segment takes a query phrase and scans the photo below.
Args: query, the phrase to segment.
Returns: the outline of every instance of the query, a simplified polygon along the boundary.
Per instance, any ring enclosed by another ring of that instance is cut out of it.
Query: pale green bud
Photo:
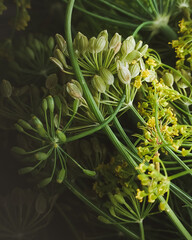
[[[106,85],[104,81],[101,77],[102,76],[96,75],[92,78],[92,81],[91,82],[94,89],[101,93],[104,93],[106,90]]]
[[[107,30],[104,30],[100,32],[97,37],[98,38],[102,36],[105,38],[106,42],[104,49],[105,51],[107,49],[108,45],[108,34]]]
[[[62,63],[65,68],[69,68],[68,67],[65,56],[64,55],[61,51],[60,49],[55,49],[54,54],[57,59],[58,57],[58,60]]]
[[[65,143],[66,141],[66,136],[62,131],[58,130],[56,132],[57,136],[61,142],[61,143]]]
[[[148,48],[148,45],[146,43],[139,51],[143,57],[147,52]]]
[[[77,81],[73,80],[75,81],[68,82],[66,88],[67,91],[70,96],[75,99],[81,99],[82,97],[83,92],[81,86],[78,85],[80,85]]]
[[[111,85],[114,83],[114,77],[110,70],[109,70],[105,68],[101,68],[100,73],[101,78],[103,79],[106,84]]]
[[[135,50],[139,50],[142,46],[143,45],[143,41],[139,40],[141,41],[138,41],[135,47]]]
[[[141,59],[140,57],[139,61],[140,67],[143,72],[146,68],[145,69],[145,64],[142,57]]]
[[[1,83],[0,88],[2,96],[7,98],[11,97],[12,93],[12,88],[11,83],[7,80],[3,79]]]
[[[38,184],[39,189],[40,188],[42,188],[49,184],[52,180],[52,177],[49,177],[44,179]]]
[[[104,36],[102,36],[96,39],[95,48],[95,52],[98,53],[104,50],[104,49],[106,45],[106,40]]]
[[[170,73],[165,73],[163,77],[164,82],[167,86],[172,87],[174,82],[174,78],[172,74]]]
[[[27,152],[22,148],[15,146],[16,147],[12,147],[11,151],[13,151],[13,152],[21,155],[25,155]]]
[[[38,39],[34,39],[34,44],[36,49],[40,52],[42,47],[41,43]]]
[[[57,44],[62,53],[66,53],[65,52],[67,48],[67,44],[62,35],[58,34],[55,35],[55,36]]]
[[[94,37],[93,37],[89,39],[89,45],[88,46],[89,52],[94,53],[95,52],[96,44],[97,39]]]
[[[119,193],[120,194],[115,194],[114,197],[117,202],[121,204],[125,204],[126,206],[126,202],[123,196]]]
[[[39,152],[35,154],[35,158],[40,161],[42,161],[46,160],[49,156],[47,153],[41,152]]]
[[[52,112],[53,114],[54,110],[54,100],[52,96],[50,94],[47,98],[47,101],[48,107],[51,113]]]
[[[126,58],[126,60],[127,60],[129,64],[133,62],[133,61],[137,61],[140,57],[141,59],[141,55],[142,56],[140,52],[136,50],[134,50],[128,54]]]
[[[62,70],[64,70],[63,67],[62,63],[57,59],[57,58],[53,57],[48,58],[54,63]]]
[[[57,181],[58,183],[62,183],[64,180],[66,173],[66,171],[63,167],[58,173],[57,177]]]
[[[124,84],[129,84],[131,80],[131,74],[128,68],[128,64],[126,64],[128,63],[124,64],[118,60],[117,63],[117,71],[119,80]]]
[[[78,50],[79,53],[84,54],[88,49],[88,43],[89,45],[88,40],[88,38],[80,32],[78,32],[74,40],[74,47],[77,51]]]
[[[115,55],[120,49],[121,47],[121,36],[117,33],[115,33],[115,34],[112,38],[109,44],[109,48],[114,50]]]
[[[48,38],[47,43],[48,46],[51,51],[53,49],[55,44],[54,39],[52,36]]]
[[[139,75],[140,71],[140,67],[138,63],[134,63],[136,64],[131,65],[129,68],[132,78],[133,78]]]
[[[133,36],[128,37],[126,40],[124,40],[122,44],[121,49],[122,54],[126,56],[131,52],[134,50],[135,46],[136,45],[135,40]]]
[[[35,59],[35,55],[33,51],[30,47],[26,47],[26,52],[30,58],[34,60]]]
[[[33,171],[34,169],[34,167],[24,167],[26,168],[22,168],[18,170],[18,172],[21,176],[21,174],[25,174]]]
[[[42,108],[46,113],[48,106],[47,101],[48,100],[44,99],[42,101]]]
[[[31,130],[32,128],[30,124],[24,120],[20,119],[18,121],[19,125],[28,130]]]
[[[83,173],[87,175],[92,177],[96,175],[96,172],[91,170],[86,169],[82,169]]]
[[[19,124],[15,123],[17,124],[14,124],[15,127],[18,132],[24,132],[23,126],[22,128]]]

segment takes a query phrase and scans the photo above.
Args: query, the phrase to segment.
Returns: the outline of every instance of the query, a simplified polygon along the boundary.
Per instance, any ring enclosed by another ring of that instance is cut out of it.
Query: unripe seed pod
[[[11,151],[13,151],[13,152],[21,155],[25,155],[27,152],[22,148],[15,146],[16,147],[12,147]]]
[[[47,98],[48,107],[51,113],[52,112],[53,114],[54,110],[54,101],[52,96],[50,94]]]
[[[95,52],[98,53],[104,50],[104,49],[106,45],[106,40],[104,36],[102,36],[96,39],[95,48]]]
[[[124,84],[129,84],[131,80],[131,74],[128,68],[128,64],[124,65],[118,60],[117,63],[117,71],[119,80]]]
[[[124,198],[121,194],[115,194],[114,197],[115,199],[118,203],[126,205],[126,202]]]
[[[172,87],[174,82],[174,78],[172,74],[170,73],[165,73],[163,77],[164,82],[167,86]]]
[[[80,89],[78,85],[76,83],[72,82],[68,82],[67,85],[66,89],[68,93],[72,98],[77,99],[81,99],[82,97],[82,89]]]
[[[45,127],[37,126],[37,131],[40,136],[44,138],[47,138],[47,133],[45,129],[43,128]]]
[[[56,107],[60,110],[62,108],[62,104],[60,99],[59,96],[55,95],[57,96],[54,96],[54,100]]]
[[[104,93],[106,90],[106,85],[104,81],[101,77],[102,76],[95,75],[92,79],[92,80],[91,82],[94,89],[101,93]]]
[[[24,132],[23,126],[22,128],[19,124],[15,123],[17,124],[14,124],[15,127],[17,131],[22,132]]]
[[[88,40],[88,38],[84,35],[82,33],[78,32],[74,40],[74,48],[80,52],[82,54],[84,54],[88,49],[88,43],[89,45]]]
[[[62,131],[58,130],[56,132],[57,136],[61,142],[61,143],[65,143],[67,138],[66,137],[66,136]]]
[[[111,85],[114,83],[114,77],[112,73],[110,72],[111,71],[105,68],[102,68],[100,71],[101,78],[103,79],[106,84]]]
[[[50,50],[53,50],[55,44],[54,39],[52,36],[50,36],[47,42],[47,44]]]
[[[107,30],[105,30],[101,31],[98,35],[97,38],[101,37],[101,36],[105,38],[106,42],[105,46],[103,50],[106,50],[108,46],[108,34]]]
[[[61,51],[60,49],[55,49],[54,53],[56,57],[57,59],[58,57],[58,60],[62,63],[65,68],[69,68],[68,67],[65,56]]]
[[[39,189],[40,188],[42,188],[46,186],[52,181],[52,177],[49,177],[44,179],[38,184]]]
[[[138,51],[136,50],[134,50],[128,54],[126,58],[126,60],[127,60],[129,64],[133,62],[133,61],[137,61],[140,57],[141,59],[142,54]]]
[[[94,53],[95,52],[96,44],[97,39],[94,37],[93,37],[89,39],[89,45],[88,46],[89,52]]]
[[[34,169],[34,167],[24,167],[26,168],[22,168],[18,170],[18,172],[21,176],[21,174],[25,174],[33,171]]]
[[[35,154],[35,158],[40,161],[42,161],[46,160],[49,156],[47,153],[41,152],[39,152]]]
[[[86,169],[82,169],[83,173],[87,175],[92,177],[96,175],[96,172],[91,170]]]
[[[18,124],[24,128],[24,129],[28,129],[29,130],[33,129],[31,125],[27,122],[21,119],[19,119],[18,122]]]
[[[147,53],[148,47],[148,45],[146,43],[139,51],[142,55],[143,56]]]
[[[42,108],[44,112],[46,112],[48,107],[47,101],[48,100],[44,99],[42,101]]]
[[[62,53],[64,53],[65,52],[67,48],[67,44],[62,35],[58,34],[56,34],[55,37],[57,44]]]
[[[48,58],[54,63],[62,70],[64,70],[63,67],[62,63],[56,58],[52,57]]]
[[[66,172],[64,168],[62,168],[58,173],[57,177],[57,181],[58,183],[62,183],[63,182],[65,178]]]
[[[33,116],[32,119],[36,127],[43,127],[43,124],[40,120],[40,119],[35,116]]]
[[[112,49],[113,49],[115,54],[120,50],[121,44],[121,36],[117,33],[115,33],[115,34],[112,38],[109,44],[109,48]]]
[[[124,40],[122,44],[121,49],[122,54],[126,56],[131,52],[134,50],[135,46],[136,45],[135,40],[133,36],[128,37],[126,40]]]
[[[142,46],[143,45],[143,41],[139,40],[141,41],[138,41],[135,47],[135,50],[139,50]]]
[[[106,218],[100,215],[99,217],[98,215],[98,220],[102,222],[103,223],[107,224],[111,224],[111,222]]]
[[[134,63],[136,64],[131,65],[129,69],[132,77],[133,78],[139,75],[140,71],[140,67],[138,63]]]
[[[35,47],[38,51],[41,51],[41,44],[39,40],[38,39],[34,39],[34,43]]]

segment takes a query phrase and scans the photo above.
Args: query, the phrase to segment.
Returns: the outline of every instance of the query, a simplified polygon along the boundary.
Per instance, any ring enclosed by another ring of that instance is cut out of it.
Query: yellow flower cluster
[[[15,20],[15,26],[16,30],[21,31],[19,30],[23,30],[28,26],[28,22],[30,21],[30,16],[27,9],[31,9],[30,0],[15,0],[15,2],[18,8],[18,12]]]

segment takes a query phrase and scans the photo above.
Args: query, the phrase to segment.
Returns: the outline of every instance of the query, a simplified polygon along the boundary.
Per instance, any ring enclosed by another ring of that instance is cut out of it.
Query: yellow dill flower
[[[157,64],[154,59],[150,58],[145,62],[150,66],[157,66]]]
[[[143,71],[142,70],[141,77],[145,78],[149,76],[150,74],[149,70],[147,69]]]
[[[134,82],[134,87],[138,89],[140,88],[142,84],[141,79],[141,77],[139,76],[137,76]]]

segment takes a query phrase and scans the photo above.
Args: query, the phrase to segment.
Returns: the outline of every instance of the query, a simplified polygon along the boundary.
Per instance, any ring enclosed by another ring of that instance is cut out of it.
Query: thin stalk
[[[142,28],[148,25],[150,26],[151,25],[152,26],[154,22],[152,21],[146,21],[142,23],[135,29],[135,30],[132,35],[133,35],[134,38]]]
[[[141,237],[140,238],[141,240],[145,240],[144,228],[143,224],[143,220],[142,218],[139,222],[140,231]]]

